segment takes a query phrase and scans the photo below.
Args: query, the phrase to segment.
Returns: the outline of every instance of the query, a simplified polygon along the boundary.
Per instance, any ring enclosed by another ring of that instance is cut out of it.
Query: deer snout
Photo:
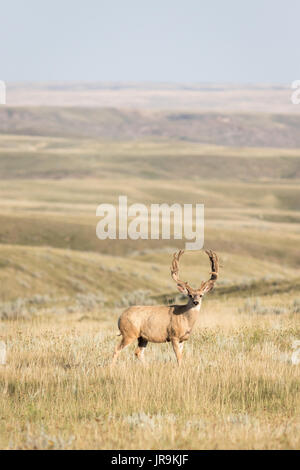
[[[193,301],[194,306],[198,306],[201,302],[202,300],[203,294],[199,294],[197,295],[192,298],[192,303]]]

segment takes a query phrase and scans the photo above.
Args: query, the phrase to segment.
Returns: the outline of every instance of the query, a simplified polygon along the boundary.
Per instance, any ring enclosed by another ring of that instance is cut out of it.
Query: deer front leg
[[[177,338],[173,338],[171,339],[172,343],[173,349],[175,353],[178,364],[179,365],[181,364],[182,354],[183,346],[184,345],[179,343],[179,339]]]

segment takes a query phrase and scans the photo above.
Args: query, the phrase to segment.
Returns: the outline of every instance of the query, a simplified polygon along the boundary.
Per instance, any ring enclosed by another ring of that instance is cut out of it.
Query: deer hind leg
[[[179,365],[181,364],[182,354],[183,347],[183,343],[179,343],[179,340],[176,338],[172,338],[172,343],[173,349],[175,353],[178,364]]]
[[[136,338],[137,337],[123,337],[119,345],[116,346],[112,361],[112,365],[114,365],[116,362],[118,356],[122,349],[131,344]]]
[[[137,358],[143,362],[144,362],[144,356],[143,358],[144,352],[144,351],[148,343],[148,341],[141,337],[139,337],[138,340],[138,345],[135,351],[135,354]]]

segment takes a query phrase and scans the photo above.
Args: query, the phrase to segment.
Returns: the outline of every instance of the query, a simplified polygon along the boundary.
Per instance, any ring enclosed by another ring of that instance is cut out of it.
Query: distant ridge
[[[161,83],[147,82],[143,83],[133,82],[54,82],[33,82],[7,83],[7,104],[11,106],[57,106],[108,107],[159,110],[174,110],[174,109],[199,111],[256,112],[300,114],[300,106],[291,104],[291,84],[257,84],[250,85],[218,83]]]
[[[300,148],[300,115],[249,113],[202,112],[188,111],[160,111],[130,110],[110,108],[64,107],[19,107],[1,106],[0,111],[0,134],[11,134],[37,136],[89,138],[121,140],[158,139],[168,139],[236,147],[257,147]]]

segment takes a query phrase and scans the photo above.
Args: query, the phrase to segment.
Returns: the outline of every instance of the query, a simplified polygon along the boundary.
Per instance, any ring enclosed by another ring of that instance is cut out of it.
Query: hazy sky
[[[300,0],[72,0],[9,0],[0,2],[0,79],[9,81],[36,80],[92,80],[137,81],[240,82],[249,83],[260,82],[287,83],[300,78]]]

